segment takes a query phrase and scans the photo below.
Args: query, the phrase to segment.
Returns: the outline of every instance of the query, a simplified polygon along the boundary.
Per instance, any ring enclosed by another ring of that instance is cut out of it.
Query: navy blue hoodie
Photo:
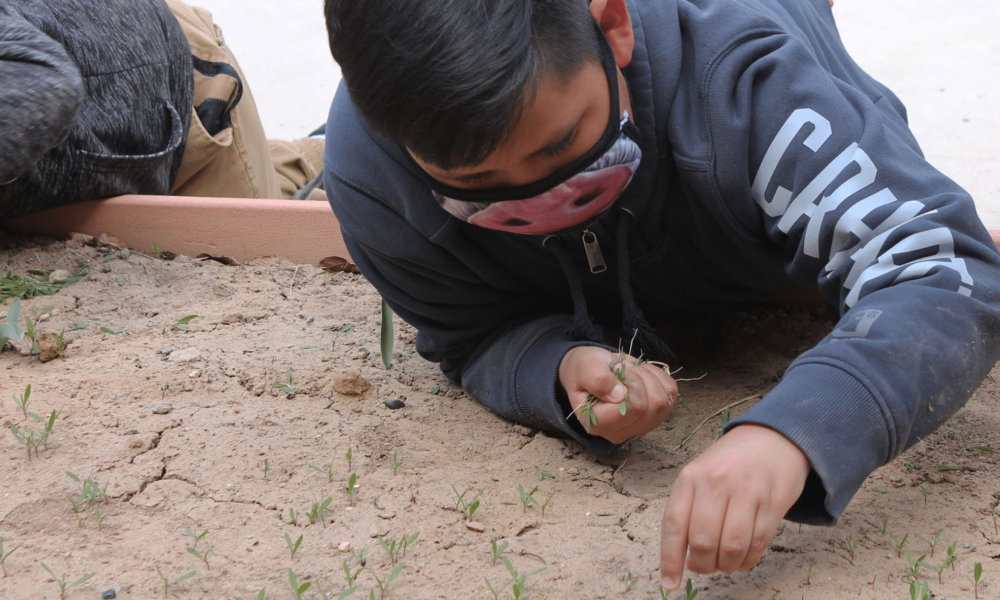
[[[637,174],[617,204],[637,215],[628,239],[632,293],[646,313],[732,304],[792,283],[815,284],[843,317],[828,337],[796,359],[772,392],[728,428],[752,422],[778,430],[802,449],[813,467],[805,491],[788,516],[803,522],[830,523],[837,519],[867,476],[944,422],[967,401],[1000,356],[1000,258],[967,193],[927,163],[907,125],[904,107],[890,91],[861,70],[844,50],[827,0],[631,0],[628,5],[637,42],[630,65],[624,69],[644,155]],[[459,221],[439,207],[400,148],[375,135],[361,119],[342,85],[332,105],[327,132],[326,187],[353,260],[399,315],[418,329],[417,350],[491,409],[512,420],[568,434],[598,453],[615,449],[609,441],[584,433],[558,392],[557,368],[566,351],[579,344],[565,334],[573,307],[556,257],[542,247],[541,238],[488,230]],[[579,234],[565,236],[590,301],[618,295],[616,270],[590,274]],[[615,210],[591,227],[607,254],[614,248]]]

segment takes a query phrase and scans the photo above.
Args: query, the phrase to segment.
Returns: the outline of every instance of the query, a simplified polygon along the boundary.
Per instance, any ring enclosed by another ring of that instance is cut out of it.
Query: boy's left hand
[[[767,548],[781,520],[800,496],[810,469],[809,461],[798,447],[778,432],[766,427],[748,424],[735,427],[682,469],[675,482],[662,520],[660,573],[663,587],[671,591],[679,589],[689,549],[686,568],[697,573],[747,571],[757,564]]]

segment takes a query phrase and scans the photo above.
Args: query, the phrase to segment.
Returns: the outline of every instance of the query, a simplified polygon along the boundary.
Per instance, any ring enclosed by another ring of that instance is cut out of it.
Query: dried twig
[[[761,397],[759,393],[754,395],[741,399],[720,409],[709,416],[700,423],[676,448],[676,451],[680,449],[686,444],[688,440],[692,439],[695,433],[710,420],[720,415],[727,410],[733,408],[753,399]]]

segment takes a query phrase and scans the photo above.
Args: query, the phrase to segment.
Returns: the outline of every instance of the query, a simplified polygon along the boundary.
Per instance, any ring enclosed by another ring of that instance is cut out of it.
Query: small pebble
[[[50,282],[60,284],[58,283],[63,283],[73,275],[65,270],[56,270],[51,273],[48,278]]]
[[[344,541],[346,542],[342,542],[338,547],[338,550],[343,553],[346,553],[350,551],[351,543],[350,541]]]
[[[163,403],[158,403],[153,406],[152,411],[153,414],[168,414],[173,411],[172,402],[161,402]]]
[[[481,523],[474,521],[467,521],[465,524],[466,528],[472,531],[479,533],[483,533],[485,530],[485,526]]]
[[[395,512],[388,510],[384,511],[379,512],[377,516],[382,519],[386,520],[391,519],[395,517]]]
[[[278,573],[272,573],[267,576],[268,579],[277,579],[281,577],[282,576]]]
[[[400,399],[391,399],[384,402],[386,407],[392,410],[396,410],[405,407],[405,403]]]
[[[116,598],[116,593],[115,589],[110,589],[103,592],[101,598],[104,600],[112,599]]]
[[[171,347],[164,347],[159,350],[160,353],[164,355],[168,355],[173,352],[174,349]]]
[[[147,321],[147,326],[149,327],[153,327],[154,325],[154,321],[150,320],[151,321]]]
[[[170,356],[171,361],[179,363],[194,362],[200,360],[202,356],[200,350],[197,348],[194,347],[183,350],[172,352]]]
[[[201,370],[195,370],[191,372],[188,375],[189,378],[196,378],[200,377],[202,373]]]

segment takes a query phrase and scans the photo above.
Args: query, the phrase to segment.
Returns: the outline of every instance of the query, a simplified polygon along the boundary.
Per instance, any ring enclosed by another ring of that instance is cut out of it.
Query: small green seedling
[[[808,568],[807,573],[806,583],[807,585],[811,585],[811,573],[815,565],[815,560],[812,560]]]
[[[491,551],[492,565],[495,566],[498,561],[501,557],[503,553],[507,548],[509,546],[509,542],[503,540],[503,543],[498,545],[496,540],[491,540]]]
[[[685,428],[682,437],[681,443],[682,445],[686,442],[692,437],[694,433],[689,426],[685,426]]]
[[[208,532],[208,528],[199,534],[195,534],[190,528],[186,528],[185,531],[188,536],[192,538],[193,542],[192,547],[196,548],[198,543],[205,538]]]
[[[547,499],[544,503],[539,503],[537,500],[533,498],[534,501],[541,511],[543,517],[544,517],[546,509],[557,492],[553,492]]]
[[[265,458],[263,462],[263,476],[264,480],[266,480],[268,471],[269,471],[269,459]]]
[[[911,600],[931,600],[928,584],[926,581],[919,583],[913,580],[910,584],[910,594]]]
[[[883,522],[881,531],[882,535],[886,535],[887,525],[888,520],[886,517]]]
[[[965,449],[971,451],[976,451],[988,454],[996,454],[996,451],[988,446],[977,445],[971,446]]]
[[[685,589],[684,596],[685,600],[694,600],[698,597],[699,590],[695,589],[693,586],[692,580],[689,578],[687,581]]]
[[[495,600],[499,600],[499,596],[503,591],[505,589],[506,585],[495,587],[493,586],[489,579],[484,576],[484,580]]]
[[[65,593],[67,589],[75,587],[84,583],[94,576],[96,573],[90,573],[71,583],[67,584],[65,580],[57,575],[48,567],[43,563],[41,563],[43,567],[52,577],[60,588],[60,598],[65,600]]]
[[[713,438],[713,442],[714,442],[721,438],[723,434],[724,430],[730,419],[730,412],[731,408],[727,406],[722,413],[721,418],[720,426]]]
[[[904,536],[901,540],[897,540],[893,532],[890,532],[889,535],[895,545],[897,549],[897,558],[901,557],[903,549],[906,543],[909,534],[904,535]]]
[[[855,550],[858,544],[849,536],[845,539],[850,555],[850,561],[853,566],[855,555]]]
[[[455,493],[456,499],[456,507],[461,511],[468,521],[473,521],[480,504],[479,498],[484,491],[485,487],[480,489],[471,501],[467,501],[463,498],[469,490],[467,489],[459,495],[453,484],[452,486],[453,492]]]
[[[373,578],[375,578],[380,594],[380,599],[384,599],[386,593],[390,584],[400,573],[405,566],[404,562],[394,568],[386,578],[385,580],[381,580],[375,573],[372,573]]]
[[[927,500],[928,494],[925,488],[924,487],[923,483],[919,483],[918,489],[923,498],[926,507],[927,504]]]
[[[320,467],[316,465],[310,464],[308,465],[310,469],[312,469],[328,477],[328,482],[332,483],[334,477],[333,460],[329,465],[325,467]]]
[[[349,473],[352,471],[353,455],[352,449],[350,446],[345,454],[345,458],[347,462],[347,470]]]
[[[554,479],[555,477],[551,472],[541,469],[540,468],[536,475],[537,481],[543,481],[550,478]]]
[[[440,386],[436,385],[431,388],[430,393],[432,395],[438,395],[440,392]]]
[[[326,526],[325,519],[325,514],[329,506],[333,502],[333,497],[329,497],[320,502],[314,502],[311,509],[307,514],[311,524],[320,521],[325,529]]]
[[[981,586],[983,582],[981,581],[983,569],[981,563],[977,562],[974,566],[972,578],[968,578],[970,582],[974,588],[974,597],[978,600],[978,591]]]
[[[94,516],[95,521],[98,526],[99,530],[101,530],[103,521],[105,520],[107,515],[103,515],[100,510],[96,510]]]
[[[661,584],[659,588],[660,600],[668,600],[671,592],[664,589]]]
[[[369,547],[365,547],[356,550],[352,548],[350,551],[352,557],[363,567],[366,565],[367,556],[369,551]]]
[[[515,600],[519,600],[523,595],[525,590],[527,577],[543,572],[545,569],[544,567],[528,573],[518,573],[509,560],[505,557],[500,557],[511,576],[512,593]]]
[[[210,548],[203,552],[199,551],[192,547],[187,547],[186,551],[197,559],[202,561],[206,567],[206,569],[210,569],[209,565],[208,560],[209,555],[214,551]]]
[[[106,494],[107,484],[102,488],[93,480],[89,476],[82,480],[77,476],[67,470],[66,474],[79,485],[79,504],[88,506],[98,502],[109,502]]]
[[[943,528],[937,531],[934,536],[930,537],[929,539],[917,534],[917,537],[929,545],[930,549],[930,557],[934,557],[934,551],[935,547],[939,541],[944,530]]]
[[[949,472],[962,471],[964,467],[954,465],[938,464],[937,469],[938,472]]]
[[[168,327],[185,332],[190,332],[190,328],[184,327],[193,320],[199,317],[196,315],[189,315],[184,317],[183,317],[172,323]]]
[[[296,600],[300,600],[305,593],[311,587],[312,583],[308,581],[300,585],[292,569],[289,569],[288,574],[289,585],[292,592],[296,599]]]
[[[626,587],[626,592],[630,591],[636,584],[637,580],[632,575],[631,571],[628,571],[624,580]]]
[[[904,546],[904,551],[909,570],[899,576],[905,581],[912,581],[921,576],[920,570],[928,564],[922,560],[928,556],[925,553],[915,560],[914,560],[908,546]]]
[[[22,411],[24,418],[27,418],[28,412],[28,407],[30,403],[31,385],[29,384],[25,387],[25,391],[20,396],[16,395],[11,395],[15,403]]]
[[[155,242],[154,241],[151,245],[153,250],[156,254],[159,259],[164,260],[165,260],[165,254]]]
[[[102,333],[114,335],[118,335],[123,332],[123,328],[119,327],[119,328],[112,329],[107,327],[102,326],[99,329]]]
[[[947,548],[947,554],[945,560],[944,565],[951,565],[953,572],[955,568],[955,563],[957,559],[957,541],[955,541]],[[939,580],[940,578],[940,572],[939,574]]]
[[[263,587],[258,593],[256,597],[256,600],[267,600],[266,595],[266,591]],[[233,600],[244,600],[242,597],[238,597]]]
[[[537,505],[537,501],[533,495],[537,490],[537,485],[530,492],[526,492],[521,484],[518,484],[518,492],[523,508],[524,513],[530,506],[533,503]]]
[[[292,386],[292,372],[290,368],[286,371],[286,382],[277,382],[272,384],[272,387],[277,389],[281,392],[290,395],[297,393]]]
[[[0,538],[0,568],[3,572],[3,576],[6,578],[8,574],[6,570],[5,563],[6,559],[23,544],[19,544],[5,553],[3,547],[3,540],[4,539]]]
[[[348,587],[351,587],[358,576],[364,569],[362,566],[352,573],[352,571],[347,561],[345,559],[342,564],[343,564],[343,569]]]
[[[294,510],[295,509],[290,507],[289,510],[289,515],[290,521],[293,525],[297,525],[297,515]]]
[[[290,558],[293,559],[303,540],[303,535],[300,535],[294,543],[290,536],[287,532],[284,537],[286,543],[286,547],[290,550]]]
[[[393,475],[395,478],[398,468],[404,464],[402,460],[398,459],[396,453],[394,453],[392,459]]]
[[[348,498],[349,506],[354,507],[354,501],[358,487],[356,473],[351,473],[349,477],[344,491]]]
[[[378,536],[377,541],[390,558],[392,564],[394,567],[397,563],[399,553],[403,550],[403,540],[399,541],[392,539],[387,542],[382,536]]]

